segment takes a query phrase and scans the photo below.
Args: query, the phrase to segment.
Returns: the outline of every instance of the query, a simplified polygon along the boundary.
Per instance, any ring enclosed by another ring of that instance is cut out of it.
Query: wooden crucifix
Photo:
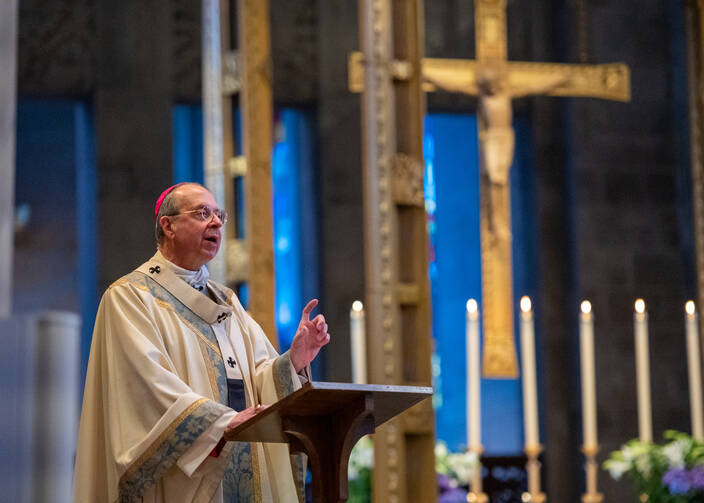
[[[484,345],[483,372],[486,378],[514,378],[519,376],[514,338],[514,307],[513,298],[509,171],[514,156],[514,133],[512,125],[512,99],[526,96],[544,94],[552,96],[591,97],[622,101],[630,101],[630,73],[626,64],[582,65],[521,62],[507,61],[506,0],[475,0],[476,60],[438,59],[423,58],[422,71],[425,92],[440,90],[478,96],[478,130],[480,173],[480,216]],[[349,60],[349,84],[352,91],[362,91],[364,84],[364,68],[361,54],[353,53]],[[392,69],[397,79],[406,79],[413,70],[405,61],[392,61]]]

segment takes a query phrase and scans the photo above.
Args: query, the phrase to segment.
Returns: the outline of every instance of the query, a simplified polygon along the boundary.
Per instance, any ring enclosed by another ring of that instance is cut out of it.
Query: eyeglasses
[[[181,212],[172,216],[177,216],[187,214],[192,214],[198,219],[202,221],[210,221],[213,217],[217,217],[223,225],[227,222],[228,218],[227,212],[218,208],[212,209],[208,206],[204,206],[197,209]]]

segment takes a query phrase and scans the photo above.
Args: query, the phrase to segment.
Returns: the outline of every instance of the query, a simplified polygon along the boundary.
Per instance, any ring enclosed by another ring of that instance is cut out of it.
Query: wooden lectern
[[[225,438],[231,441],[290,443],[290,453],[302,452],[307,455],[310,463],[313,485],[313,498],[316,503],[345,502],[348,496],[348,462],[352,448],[361,437],[374,432],[375,428],[419,402],[432,395],[432,388],[424,387],[315,382],[305,384],[302,388],[274,404],[244,423],[226,433]]]

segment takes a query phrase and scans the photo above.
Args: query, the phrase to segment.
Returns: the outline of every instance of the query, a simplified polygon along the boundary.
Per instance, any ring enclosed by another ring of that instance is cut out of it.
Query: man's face
[[[193,270],[199,269],[203,265],[213,259],[218,252],[221,240],[221,233],[222,223],[219,218],[213,216],[203,222],[198,213],[185,213],[206,206],[212,210],[216,209],[217,205],[211,193],[199,185],[184,185],[176,189],[174,196],[178,197],[179,216],[170,217],[172,229],[174,233],[173,242],[174,263],[182,267]]]

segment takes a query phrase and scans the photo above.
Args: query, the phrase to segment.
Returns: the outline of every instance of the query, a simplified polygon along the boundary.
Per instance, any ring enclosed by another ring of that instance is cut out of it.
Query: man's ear
[[[160,218],[159,223],[165,236],[171,239],[174,237],[175,232],[174,232],[172,219],[164,215]]]

